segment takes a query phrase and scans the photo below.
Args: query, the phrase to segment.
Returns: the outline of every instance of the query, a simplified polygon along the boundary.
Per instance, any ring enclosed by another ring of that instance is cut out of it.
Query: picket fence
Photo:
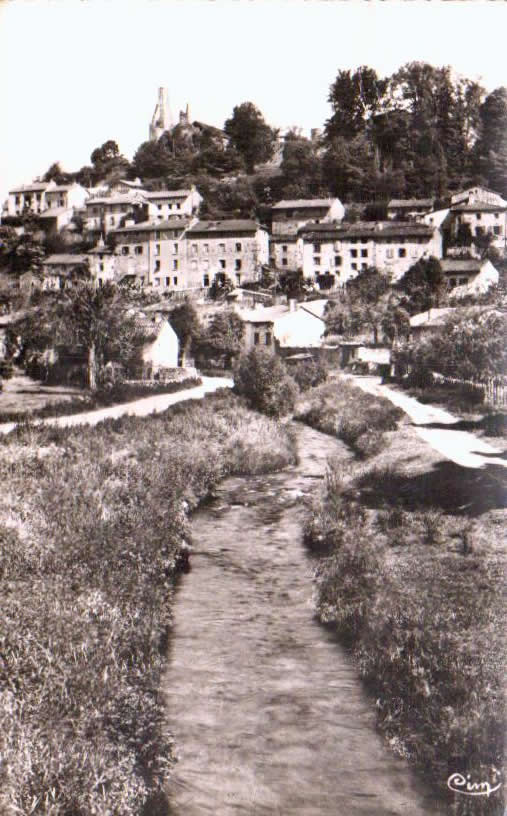
[[[466,385],[482,393],[484,398],[484,402],[488,403],[496,407],[505,407],[507,404],[507,378],[491,378],[484,382],[480,382],[450,377],[434,372],[435,379],[442,383],[450,385],[461,386]]]

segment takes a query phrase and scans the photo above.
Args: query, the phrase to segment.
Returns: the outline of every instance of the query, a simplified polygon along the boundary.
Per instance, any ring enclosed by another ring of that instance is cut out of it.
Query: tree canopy
[[[275,145],[276,133],[265,121],[260,111],[252,102],[246,102],[234,107],[232,116],[224,123],[224,131],[229,136],[233,146],[243,158],[248,172],[253,173],[255,164],[267,161],[272,157]]]

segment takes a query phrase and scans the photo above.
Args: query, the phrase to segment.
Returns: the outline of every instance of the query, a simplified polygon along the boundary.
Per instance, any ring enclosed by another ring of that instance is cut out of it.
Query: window
[[[457,281],[456,278],[450,278],[450,285],[452,288],[456,286],[457,285]]]
[[[282,266],[286,266],[288,265],[288,261],[287,258],[282,258],[282,262],[281,260]]]
[[[114,217],[115,216],[111,216],[109,221],[110,221],[111,226],[112,224],[113,226],[115,222]]]
[[[350,256],[357,259],[358,253],[357,249],[351,249],[350,252]]]
[[[154,286],[158,287],[159,285],[160,287],[160,279],[159,277],[155,277],[154,280]]]
[[[468,278],[466,277],[461,277],[463,278],[459,278],[459,283],[460,285],[464,285],[468,284]]]
[[[477,220],[481,220],[482,216],[481,213],[476,213],[476,218]]]
[[[357,270],[357,263],[353,263],[352,262],[351,267],[353,270]]]
[[[204,260],[202,264],[204,270],[208,270],[209,268],[209,260]]]
[[[234,265],[235,270],[241,270],[242,266],[242,262],[241,259],[236,259],[235,262],[235,267]]]
[[[127,256],[125,255],[129,255],[130,249],[131,248],[127,246],[123,246],[122,249],[122,255]]]
[[[141,246],[136,246],[135,249],[135,253],[136,255],[140,255],[143,254],[143,247]]]
[[[20,203],[20,196],[18,195],[16,195],[15,200],[16,205],[19,205]]]
[[[40,202],[41,197],[41,193],[37,193],[36,196],[37,200],[39,200]]]
[[[237,242],[235,245],[235,251],[237,252],[241,252],[242,250],[242,246],[241,242]]]
[[[400,247],[398,250],[398,256],[399,258],[403,258],[406,257],[406,250],[404,247]]]
[[[260,341],[260,333],[258,332],[254,332],[254,345],[258,345]]]
[[[173,264],[172,266],[173,270],[177,270],[178,268],[178,261],[176,258],[174,261],[173,259]]]
[[[155,231],[154,235],[154,239],[157,241],[160,240],[160,235],[161,235],[160,231]]]
[[[283,253],[287,253],[288,249],[288,246],[286,245],[282,245],[282,251]]]
[[[176,205],[176,209],[178,210],[180,209],[180,205],[178,202]]]
[[[386,253],[386,257],[391,259],[395,256],[394,255],[393,249],[389,248],[387,248]]]
[[[226,261],[225,259],[221,259],[220,258],[219,263],[221,269],[225,269],[226,267]]]
[[[99,264],[99,269],[102,273],[104,270],[104,264],[103,262]]]
[[[339,255],[335,255],[334,259],[334,263],[336,267],[341,266],[342,262],[342,257]]]
[[[367,270],[368,266],[368,264],[366,263],[361,263],[361,270],[363,271]]]
[[[219,252],[224,253],[225,253],[226,247],[225,248],[225,243],[220,243],[219,246]]]
[[[155,263],[155,270],[156,272],[160,271],[160,260],[156,260]]]
[[[313,262],[315,266],[320,266],[320,260],[321,262],[320,256],[314,256],[313,258]]]
[[[361,249],[361,257],[367,257],[368,255],[368,250],[366,249]]]
[[[170,279],[169,277],[165,277],[165,285],[167,288],[170,284]]]
[[[162,210],[162,205],[160,204],[157,205],[158,209],[158,210]]]
[[[192,271],[196,271],[197,269],[197,262],[196,260],[192,260],[191,263],[191,267]]]
[[[197,255],[198,250],[198,246],[197,243],[193,243],[191,246],[191,254],[193,255]]]
[[[209,287],[210,283],[209,280],[209,276],[208,274],[204,274],[203,277],[203,286],[205,287]]]
[[[498,219],[499,217],[499,213],[496,212],[494,215],[495,219]]]
[[[266,346],[270,346],[271,344],[271,335],[268,331],[265,336],[265,344]]]
[[[174,243],[173,246],[173,254],[178,254],[178,243]]]
[[[475,232],[476,236],[479,236],[484,234],[484,228],[482,227],[476,227]]]
[[[178,285],[178,277],[173,277],[173,283],[174,285]]]
[[[204,243],[203,246],[203,252],[204,254],[208,254],[209,252],[209,245],[208,243]]]
[[[367,243],[368,238],[363,237],[362,239],[361,237],[361,243],[363,244]]]
[[[314,253],[320,253],[321,249],[321,244],[319,243],[314,243],[313,245],[313,249]]]
[[[241,282],[241,274],[237,273],[235,275],[237,285],[240,286]]]
[[[501,235],[501,227],[496,225],[493,227],[493,231],[496,236]]]
[[[155,255],[158,256],[160,255],[160,244],[156,244],[155,247]]]

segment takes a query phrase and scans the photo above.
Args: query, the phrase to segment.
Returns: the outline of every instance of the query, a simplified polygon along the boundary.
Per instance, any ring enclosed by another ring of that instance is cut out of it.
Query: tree
[[[507,196],[507,87],[499,87],[489,94],[480,108],[480,135],[475,147],[476,163],[476,168],[485,178],[489,186]]]
[[[234,147],[244,159],[248,173],[253,173],[255,164],[267,161],[271,158],[274,152],[276,133],[265,121],[261,113],[253,103],[247,102],[234,107],[232,117],[225,121],[224,129]]]
[[[187,300],[177,306],[170,312],[169,321],[172,327],[178,336],[183,364],[193,346],[198,347],[203,331],[198,315],[197,311],[191,301]]]
[[[326,139],[331,140],[337,136],[341,136],[348,140],[353,138],[363,131],[368,121],[382,109],[387,88],[387,80],[379,78],[375,70],[365,66],[361,66],[354,72],[341,70],[331,86],[328,98],[333,110],[332,116],[326,123],[325,127]]]
[[[62,171],[59,162],[54,162],[49,168],[43,177],[43,181],[49,182],[50,181],[55,181],[58,185],[67,183],[70,179],[68,174]]]
[[[128,161],[120,152],[117,143],[113,140],[108,140],[92,151],[90,158],[94,168],[95,180],[103,179],[112,174],[125,175],[130,169],[130,165]]]
[[[288,373],[284,364],[278,356],[268,351],[253,349],[239,359],[234,371],[234,388],[235,392],[245,397],[251,407],[270,416],[279,416],[289,413],[294,408],[298,393],[298,387],[294,380]]]
[[[207,330],[203,333],[199,345],[200,354],[208,358],[222,358],[225,368],[229,368],[233,359],[241,351],[244,332],[244,324],[240,317],[233,311],[227,311],[216,314]]]
[[[433,307],[440,307],[444,300],[447,288],[447,283],[438,259],[431,257],[429,258],[422,258],[409,268],[399,281],[395,285],[395,289],[404,295],[403,303],[409,314],[414,314],[428,310]]]
[[[322,166],[322,160],[318,154],[314,143],[305,138],[289,133],[285,140],[281,168],[284,179],[285,189],[284,193],[287,198],[303,198],[317,195],[323,191]],[[288,185],[291,185],[290,191],[286,190]]]

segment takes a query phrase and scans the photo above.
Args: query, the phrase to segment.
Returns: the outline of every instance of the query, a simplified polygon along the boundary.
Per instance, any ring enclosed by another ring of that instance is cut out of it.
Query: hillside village
[[[99,288],[113,283],[150,310],[155,319],[167,319],[176,304],[191,303],[205,326],[221,311],[235,312],[245,324],[243,350],[259,345],[299,352],[331,344],[348,344],[340,359],[350,361],[350,341],[365,342],[365,331],[330,329],[328,317],[354,280],[359,281],[372,270],[383,276],[392,292],[401,291],[403,296],[391,297],[386,311],[403,308],[410,318],[418,310],[409,286],[411,270],[437,260],[439,285],[424,305],[438,307],[488,301],[488,293],[502,291],[507,249],[507,201],[502,195],[479,182],[458,189],[435,187],[432,195],[402,198],[379,193],[373,201],[355,197],[351,188],[343,185],[344,200],[331,192],[339,187],[332,175],[322,175],[339,119],[346,135],[346,111],[340,109],[339,83],[377,82],[367,69],[340,73],[330,92],[338,95],[325,134],[315,128],[307,140],[296,127],[282,132],[271,129],[251,102],[238,107],[222,130],[191,119],[188,105],[174,124],[165,89],[160,87],[154,114],[147,128],[149,136],[130,165],[112,140],[91,152],[92,167],[66,174],[56,162],[44,176],[11,189],[3,206],[0,230],[1,297],[4,312],[68,290],[85,280]],[[196,176],[189,169],[211,154],[222,168]],[[277,322],[295,309],[300,315],[291,332],[277,330]],[[316,317],[303,304],[310,299],[323,302]],[[461,178],[473,179],[473,151],[468,144],[470,169]],[[450,83],[450,79],[433,68],[433,81]],[[417,64],[405,67],[414,74],[407,82],[417,82]],[[387,339],[374,328],[373,346]],[[310,157],[323,166],[309,170],[305,163]],[[400,117],[387,107],[382,119]],[[473,147],[488,138],[483,128]],[[134,173],[144,168],[150,175],[143,179]],[[368,128],[368,111],[363,112],[363,125]],[[321,180],[312,188],[312,173]],[[356,136],[348,134],[350,150]],[[392,170],[383,168],[384,182]],[[283,197],[294,191],[305,195]],[[305,328],[313,318],[316,328]],[[294,183],[299,163],[300,179]],[[257,204],[250,197],[256,190]]]

